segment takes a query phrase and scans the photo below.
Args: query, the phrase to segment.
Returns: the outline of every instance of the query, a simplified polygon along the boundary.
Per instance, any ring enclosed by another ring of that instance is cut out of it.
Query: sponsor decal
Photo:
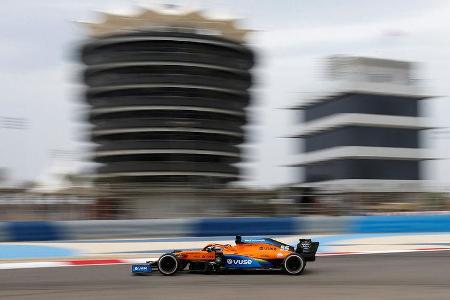
[[[275,247],[267,246],[262,246],[258,249],[263,251],[272,250],[276,250],[276,249]]]
[[[263,239],[246,239],[242,242],[249,243],[256,243],[265,242],[265,240]]]
[[[227,264],[242,265],[247,265],[252,264],[252,260],[248,259],[227,259]]]
[[[226,267],[235,268],[258,268],[263,266],[270,265],[270,263],[262,259],[253,258],[245,256],[237,255],[229,255],[231,256],[226,256],[224,260],[225,264]]]
[[[283,254],[281,253],[277,253],[277,257],[283,257]]]
[[[310,252],[311,248],[311,246],[312,246],[310,242],[302,242],[301,245],[302,248],[305,253]]]
[[[148,273],[152,271],[151,266],[147,265],[133,265],[132,268],[132,272],[137,272]]]

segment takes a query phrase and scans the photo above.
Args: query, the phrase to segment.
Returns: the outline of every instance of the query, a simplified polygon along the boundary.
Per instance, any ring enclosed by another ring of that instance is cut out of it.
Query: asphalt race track
[[[445,252],[433,252],[319,257],[315,263],[310,263],[302,276],[293,276],[274,273],[208,275],[198,274],[181,274],[167,278],[156,273],[149,276],[129,276],[129,265],[77,267],[49,268],[9,270],[0,270],[0,299],[61,299],[65,300],[80,299],[244,299],[329,299],[450,299],[450,251]]]

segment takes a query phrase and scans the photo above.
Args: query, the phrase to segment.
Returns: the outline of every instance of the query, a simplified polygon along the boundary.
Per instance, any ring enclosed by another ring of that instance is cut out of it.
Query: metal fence
[[[59,195],[19,193],[0,193],[0,221],[23,220],[68,220],[165,218],[250,216],[291,216],[314,215],[365,215],[388,214],[407,214],[431,212],[441,213],[450,211],[450,197],[444,193],[399,193],[307,194],[296,194],[286,190],[247,192],[240,190],[222,192],[205,190],[197,191],[185,191],[164,190],[150,194],[146,193],[139,194],[126,192],[92,195],[59,194]]]

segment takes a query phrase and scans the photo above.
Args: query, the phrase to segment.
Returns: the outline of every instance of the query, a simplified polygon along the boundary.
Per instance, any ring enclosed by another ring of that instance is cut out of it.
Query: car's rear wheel
[[[179,267],[179,262],[177,258],[172,254],[164,254],[159,258],[158,263],[158,268],[160,273],[167,276],[175,274],[178,271]]]
[[[306,265],[306,261],[305,260],[301,255],[297,254],[290,254],[284,259],[283,263],[283,267],[286,272],[291,275],[298,275],[302,273]]]

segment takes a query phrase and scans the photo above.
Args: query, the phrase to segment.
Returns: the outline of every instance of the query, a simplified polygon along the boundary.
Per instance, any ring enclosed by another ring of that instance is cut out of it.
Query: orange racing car
[[[240,236],[236,236],[235,245],[225,244],[209,244],[200,250],[190,251],[175,251],[164,254],[156,261],[143,264],[132,265],[131,270],[133,274],[141,274],[150,273],[155,269],[164,275],[173,275],[179,271],[185,270],[208,273],[213,272],[220,272],[228,270],[282,270],[288,274],[297,275],[302,273],[308,261],[314,261],[319,244],[318,242],[313,242],[309,239],[300,239],[296,247],[288,245],[270,238],[243,238]]]

